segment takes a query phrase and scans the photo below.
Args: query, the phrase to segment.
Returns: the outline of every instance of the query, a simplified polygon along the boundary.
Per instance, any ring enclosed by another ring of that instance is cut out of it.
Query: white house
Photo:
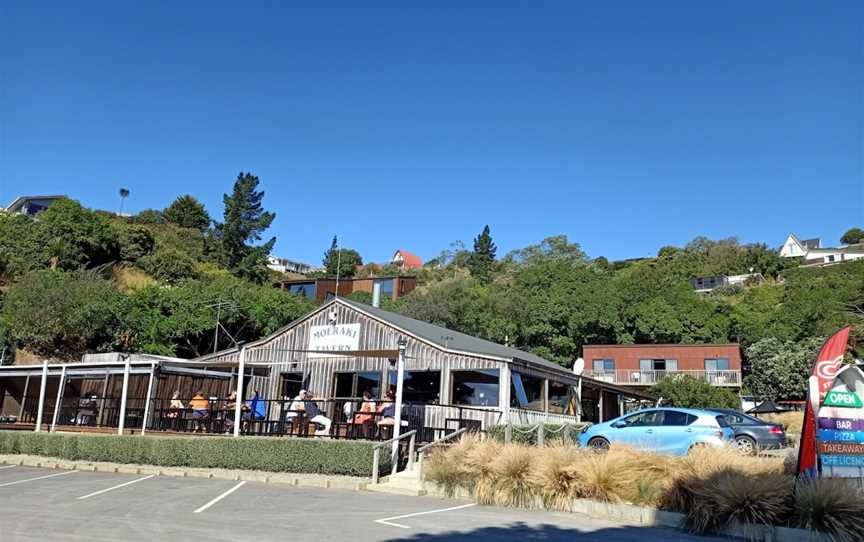
[[[814,266],[831,265],[864,258],[864,244],[860,244],[837,247],[822,247],[819,239],[800,240],[796,235],[790,234],[784,243],[779,254],[783,257],[798,257],[803,259],[803,266]]]

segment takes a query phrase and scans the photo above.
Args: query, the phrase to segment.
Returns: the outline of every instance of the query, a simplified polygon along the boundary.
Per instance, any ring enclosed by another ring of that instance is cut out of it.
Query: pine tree
[[[491,279],[492,268],[496,259],[496,252],[497,248],[492,239],[490,233],[490,229],[487,224],[481,233],[474,240],[474,250],[469,259],[469,267],[472,275],[479,281],[484,284],[488,283]]]
[[[266,275],[266,259],[275,244],[276,238],[272,238],[260,245],[250,244],[262,239],[261,234],[268,229],[275,217],[274,213],[265,211],[261,203],[264,195],[264,191],[257,191],[259,178],[248,173],[241,172],[235,181],[232,195],[223,195],[224,211],[224,223],[217,225],[217,234],[220,240],[223,263],[237,275],[261,281]]]
[[[177,197],[172,204],[163,211],[162,216],[168,221],[181,227],[194,229],[202,231],[206,230],[211,221],[210,217],[202,203],[189,194]]]

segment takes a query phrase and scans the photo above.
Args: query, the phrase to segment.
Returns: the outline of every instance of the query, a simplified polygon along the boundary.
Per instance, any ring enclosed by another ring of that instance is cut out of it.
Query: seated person
[[[322,414],[316,402],[314,402],[314,394],[307,391],[304,397],[304,410],[309,421],[319,426],[315,433],[316,436],[329,436],[331,424],[331,420]]]
[[[237,395],[236,391],[231,391],[225,400],[224,415],[226,430],[233,430],[235,423],[235,413],[237,405]],[[248,419],[247,414],[250,409],[247,403],[241,403],[241,420]]]
[[[355,413],[351,423],[361,426],[367,430],[363,432],[368,433],[368,430],[372,425],[375,419],[376,409],[375,404],[369,391],[364,391],[362,395],[363,399],[359,411]]]
[[[168,418],[178,418],[183,410],[186,408],[183,403],[179,398],[180,394],[179,389],[173,393],[169,406],[169,411],[167,415]]]
[[[204,427],[201,422],[209,417],[209,400],[203,395],[203,391],[198,391],[189,402],[189,408],[192,409],[192,416],[195,421],[195,431],[203,431]]]

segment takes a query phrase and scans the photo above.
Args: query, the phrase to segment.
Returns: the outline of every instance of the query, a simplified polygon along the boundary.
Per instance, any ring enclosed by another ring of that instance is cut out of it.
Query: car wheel
[[[750,456],[756,455],[758,449],[755,440],[750,437],[741,435],[735,438],[734,444],[736,449],[741,455]]]
[[[609,441],[604,438],[592,438],[588,443],[588,447],[596,451],[606,451],[609,449],[610,445]]]

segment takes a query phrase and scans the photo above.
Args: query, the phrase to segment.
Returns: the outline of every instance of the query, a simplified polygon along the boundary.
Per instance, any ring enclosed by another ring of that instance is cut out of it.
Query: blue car
[[[678,455],[685,455],[695,446],[721,447],[729,444],[734,436],[734,432],[721,413],[679,408],[654,408],[639,411],[602,423],[590,426],[583,431],[578,440],[581,446],[602,450],[608,449],[611,444],[623,444],[648,451]]]

